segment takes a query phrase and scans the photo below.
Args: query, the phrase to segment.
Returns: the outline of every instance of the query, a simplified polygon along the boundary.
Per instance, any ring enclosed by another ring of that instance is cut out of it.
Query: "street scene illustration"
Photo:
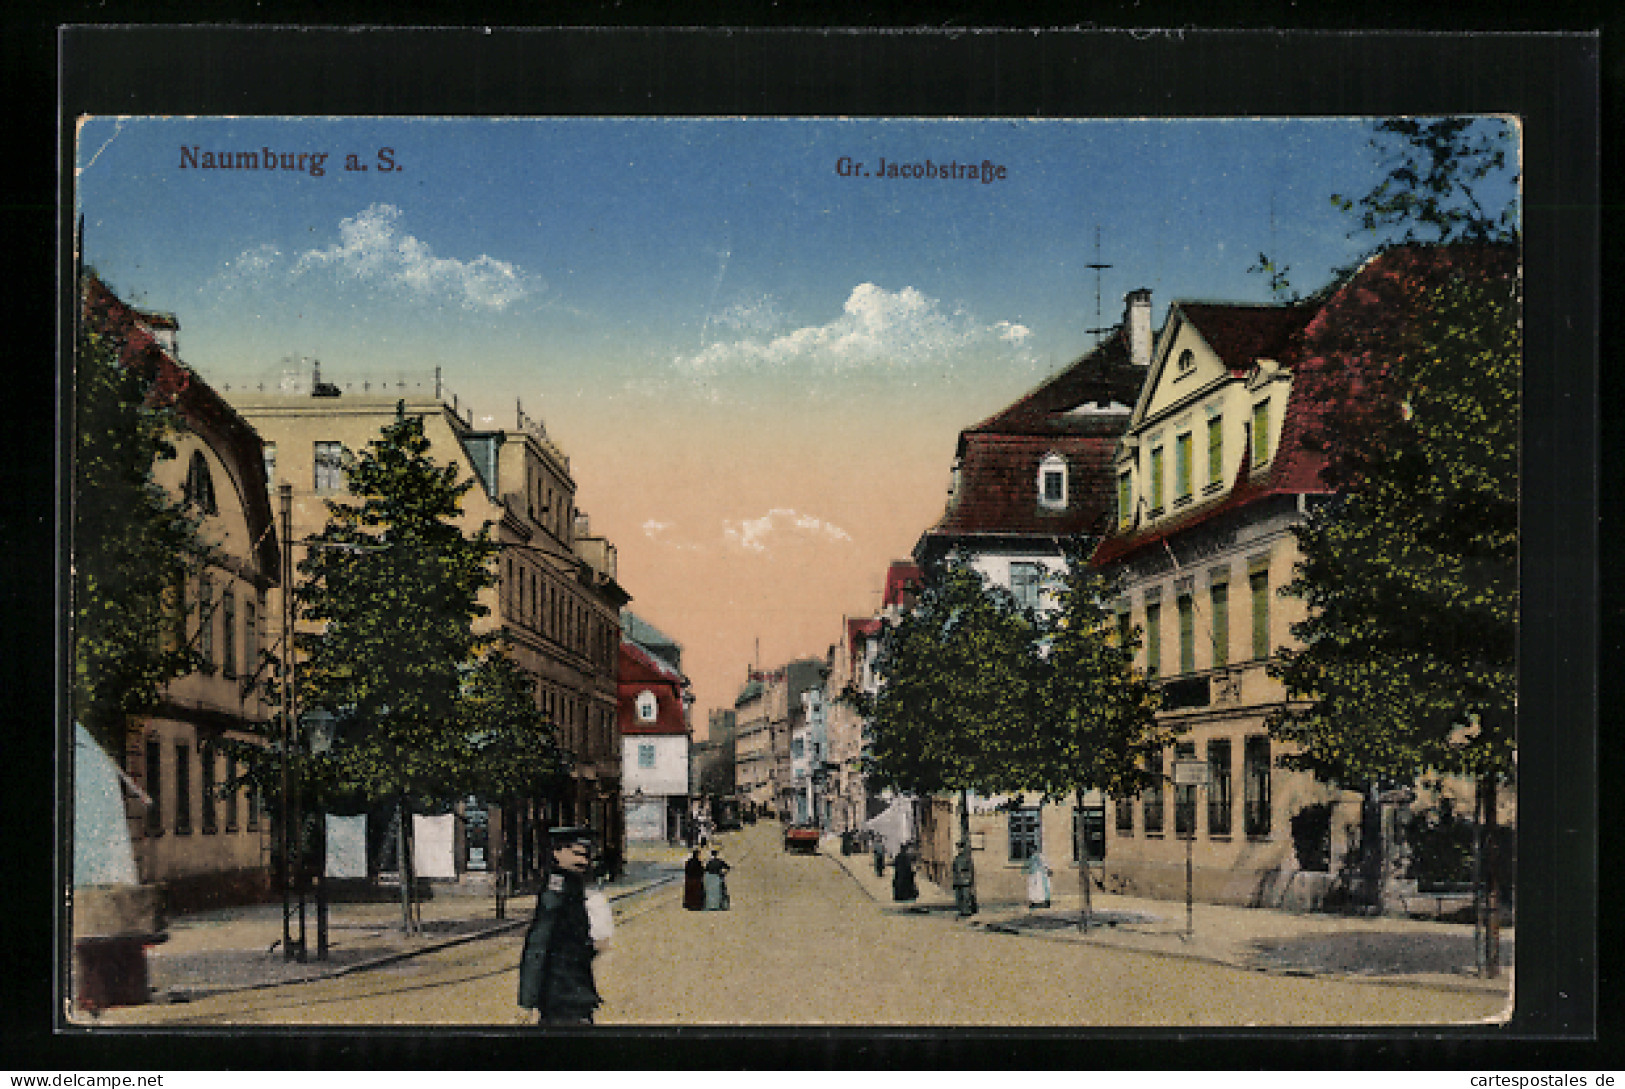
[[[1519,130],[1508,118],[988,120],[83,117],[77,129],[74,218],[70,662],[62,797],[72,800],[58,992],[66,1026],[491,1026],[517,1032],[655,1025],[1177,1027],[1483,1024],[1511,1018],[1517,942],[1517,645],[1521,316]]]

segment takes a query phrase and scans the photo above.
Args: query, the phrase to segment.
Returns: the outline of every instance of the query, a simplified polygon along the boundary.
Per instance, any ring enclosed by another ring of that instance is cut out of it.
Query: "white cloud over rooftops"
[[[295,275],[323,269],[352,280],[393,288],[418,298],[447,300],[472,309],[502,310],[541,285],[516,265],[483,254],[468,260],[438,256],[426,242],[400,229],[401,209],[388,203],[374,203],[354,216],[340,220],[338,241],[325,247],[309,249],[300,254],[291,269]],[[275,248],[262,246],[239,257],[237,264],[244,274],[265,270]]]
[[[723,537],[726,542],[747,551],[760,553],[767,551],[770,538],[782,533],[793,533],[803,538],[836,542],[851,541],[851,536],[842,528],[812,515],[803,514],[789,508],[772,508],[762,517],[724,522]]]
[[[910,285],[894,292],[867,281],[852,288],[838,316],[823,324],[805,326],[777,334],[752,329],[762,316],[774,314],[770,306],[756,305],[743,312],[727,311],[709,324],[743,333],[734,339],[717,339],[694,354],[677,356],[674,363],[681,369],[701,376],[729,371],[799,366],[834,371],[868,367],[906,366],[935,361],[977,348],[1024,349],[1031,330],[1007,320],[984,324],[962,308],[949,308]]]

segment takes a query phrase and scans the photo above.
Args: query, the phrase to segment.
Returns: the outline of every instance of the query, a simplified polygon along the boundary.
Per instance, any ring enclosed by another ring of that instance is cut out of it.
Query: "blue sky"
[[[352,119],[92,118],[80,127],[78,182],[88,261],[127,299],[180,316],[182,356],[215,384],[274,380],[290,359],[316,357],[335,380],[444,368],[449,386],[479,413],[507,415],[516,396],[541,416],[573,457],[584,506],[619,545],[635,609],[689,645],[702,705],[731,702],[729,687],[761,638],[766,661],[822,650],[839,635],[840,615],[868,610],[884,570],[938,516],[957,430],[994,412],[1093,343],[1086,330],[1118,320],[1126,290],[1151,287],[1159,321],[1171,298],[1267,300],[1265,279],[1247,271],[1263,250],[1290,267],[1294,287],[1309,292],[1368,247],[1328,198],[1366,192],[1382,174],[1363,120],[954,121],[798,119]],[[327,153],[322,172],[194,168],[182,148],[215,153]],[[1007,176],[992,183],[873,177],[880,161],[999,164]],[[843,156],[872,174],[841,177]],[[398,169],[379,170],[382,147]],[[344,169],[352,152],[368,171]]]

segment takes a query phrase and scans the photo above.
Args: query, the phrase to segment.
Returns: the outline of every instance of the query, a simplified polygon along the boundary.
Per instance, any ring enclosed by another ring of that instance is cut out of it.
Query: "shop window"
[[[1231,833],[1232,820],[1231,785],[1231,743],[1229,739],[1211,739],[1207,745],[1207,756],[1209,768],[1208,802],[1208,834],[1212,837],[1228,837]]]
[[[1016,807],[1008,812],[1008,834],[1009,860],[1013,862],[1024,861],[1039,854],[1042,849],[1040,811],[1039,807]]]
[[[1244,818],[1246,835],[1255,838],[1267,837],[1271,831],[1270,739],[1266,736],[1256,735],[1245,739],[1244,756]]]
[[[162,796],[163,790],[162,786],[161,745],[157,740],[148,740],[145,745],[144,756],[144,768],[145,790],[150,800],[145,816],[145,834],[151,837],[161,836],[164,831]]]
[[[1163,832],[1164,812],[1163,754],[1159,752],[1148,758],[1147,769],[1151,780],[1141,795],[1142,805],[1142,824],[1146,834],[1160,836]]]
[[[177,835],[191,834],[190,758],[191,750],[189,744],[179,743],[173,746],[175,795],[174,814],[174,829]]]

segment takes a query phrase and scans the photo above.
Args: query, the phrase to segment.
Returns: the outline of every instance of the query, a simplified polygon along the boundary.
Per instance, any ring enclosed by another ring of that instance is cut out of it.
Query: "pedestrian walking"
[[[873,849],[873,861],[875,876],[881,879],[884,875],[886,861],[884,840],[877,837],[874,842]]]
[[[1024,868],[1026,878],[1027,900],[1030,909],[1049,908],[1051,904],[1051,887],[1050,876],[1053,872],[1044,859],[1041,852],[1035,851],[1026,861]]]
[[[952,865],[952,882],[957,910],[960,917],[966,917],[976,914],[978,910],[974,885],[974,866],[969,841],[961,841]]]
[[[589,1025],[601,1001],[593,979],[592,961],[597,951],[592,938],[593,922],[589,916],[585,878],[591,862],[592,830],[584,828],[550,829],[550,865],[525,942],[520,965],[518,1003],[522,1009],[536,1011],[539,1023],[557,1025]]]
[[[728,910],[730,906],[725,877],[731,867],[721,858],[718,850],[713,849],[711,859],[705,864],[704,883],[704,908],[711,911]]]
[[[899,902],[910,902],[918,899],[919,893],[914,874],[914,860],[912,844],[904,843],[893,862],[893,900]]]
[[[705,890],[704,885],[705,865],[701,858],[699,849],[695,848],[684,866],[685,875],[683,905],[687,910],[703,910],[705,906]]]

